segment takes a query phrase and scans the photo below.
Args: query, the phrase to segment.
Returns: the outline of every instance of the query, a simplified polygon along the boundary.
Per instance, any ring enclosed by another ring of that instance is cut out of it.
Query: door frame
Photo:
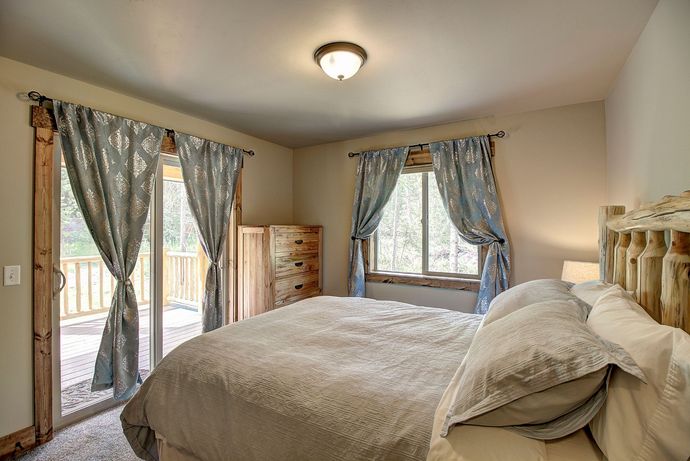
[[[53,294],[55,279],[53,271],[53,249],[54,199],[53,195],[54,171],[54,137],[57,130],[55,118],[52,110],[39,104],[31,106],[31,125],[34,129],[34,190],[33,213],[33,260],[32,281],[33,293],[32,306],[33,310],[34,410],[34,425],[15,433],[22,450],[46,443],[53,438],[53,346]],[[242,205],[241,200],[242,171],[238,180],[233,214],[228,235],[228,268],[228,295],[226,299],[225,315],[226,323],[230,323],[236,319],[236,274],[237,265],[236,256],[237,226],[241,224]],[[174,139],[169,133],[163,138],[161,153],[176,154]]]

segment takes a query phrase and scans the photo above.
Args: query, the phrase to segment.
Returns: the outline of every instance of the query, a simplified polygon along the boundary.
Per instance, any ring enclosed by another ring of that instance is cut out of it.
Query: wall
[[[171,128],[256,151],[256,157],[246,159],[243,180],[243,219],[246,224],[292,223],[292,150],[193,117],[56,74],[6,59],[0,58],[0,159],[0,266],[20,264],[22,285],[0,288],[0,437],[33,424],[32,288],[31,284],[32,236],[33,152],[33,129],[29,124],[29,104],[19,99],[16,94],[34,89],[50,96],[90,106],[102,110]]]
[[[454,138],[505,130],[509,136],[496,142],[495,170],[504,213],[505,222],[512,246],[513,262],[512,284],[543,277],[559,277],[564,259],[596,261],[597,255],[597,207],[606,203],[605,178],[606,146],[603,102],[588,103],[513,115],[466,121],[414,130],[389,132],[374,136],[298,149],[293,152],[294,217],[296,222],[324,225],[324,289],[326,294],[341,296],[346,294],[348,248],[355,173],[357,159],[349,159],[346,152]],[[371,297],[470,311],[476,298],[474,294],[441,289],[371,284],[367,285],[367,295]]]
[[[650,18],[605,102],[608,164],[607,169],[608,201],[613,204],[622,204],[630,208],[645,202],[656,200],[667,194],[676,195],[690,187],[690,0],[661,0]]]

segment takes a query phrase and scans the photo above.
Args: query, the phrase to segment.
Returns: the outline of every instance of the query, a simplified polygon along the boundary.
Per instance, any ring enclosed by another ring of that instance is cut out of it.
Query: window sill
[[[466,291],[478,292],[480,284],[479,279],[471,279],[451,277],[423,275],[382,272],[367,272],[365,278],[366,282],[377,283],[400,284],[451,289]]]

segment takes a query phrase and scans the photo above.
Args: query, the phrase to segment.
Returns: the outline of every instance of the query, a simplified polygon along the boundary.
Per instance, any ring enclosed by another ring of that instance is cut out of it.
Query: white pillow
[[[485,316],[482,322],[482,326],[487,325],[518,310],[535,303],[545,301],[570,300],[576,298],[569,290],[574,285],[570,282],[554,279],[540,279],[519,284],[499,294],[493,299]]]
[[[606,291],[595,303],[587,322],[591,329],[604,339],[618,344],[626,350],[646,375],[647,384],[619,370],[614,370],[610,379],[608,396],[603,407],[590,424],[591,431],[600,448],[610,460],[641,461],[674,460],[687,460],[690,456],[690,336],[680,329],[658,324],[620,286],[614,286]]]
[[[527,306],[478,330],[467,353],[458,370],[459,385],[450,405],[441,435],[445,436],[457,424],[503,427],[532,438],[550,440],[568,435],[586,426],[602,405],[606,397],[606,382],[613,364],[643,379],[642,373],[627,353],[615,344],[602,340],[585,324],[590,307],[575,299],[557,301],[544,301]]]
[[[593,306],[602,294],[612,286],[611,284],[597,280],[593,280],[575,284],[570,288],[570,292],[591,306]]]

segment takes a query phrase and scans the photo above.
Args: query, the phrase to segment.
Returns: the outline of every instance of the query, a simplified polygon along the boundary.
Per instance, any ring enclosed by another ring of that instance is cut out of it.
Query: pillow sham
[[[587,322],[591,329],[604,339],[617,343],[629,353],[646,375],[646,384],[618,370],[613,371],[609,386],[609,395],[601,410],[590,423],[591,432],[603,452],[612,460],[648,461],[657,460],[686,460],[690,458],[690,335],[679,329],[659,324],[621,287],[613,286],[602,295],[594,306]]]
[[[487,325],[516,311],[522,308],[535,303],[543,301],[568,300],[576,298],[570,291],[573,283],[554,279],[542,279],[527,282],[517,285],[501,293],[494,298],[490,304],[488,311],[483,320],[482,326]]]
[[[593,306],[603,293],[614,285],[598,280],[594,280],[575,284],[570,288],[570,292],[577,297],[591,306]]]
[[[589,308],[580,301],[571,299],[534,303],[479,329],[458,371],[459,384],[448,411],[441,435],[446,436],[453,425],[462,424],[506,427],[527,437],[549,440],[565,436],[585,426],[602,406],[606,397],[606,383],[613,364],[641,379],[645,377],[625,350],[616,345],[603,340],[593,333],[586,324]]]

